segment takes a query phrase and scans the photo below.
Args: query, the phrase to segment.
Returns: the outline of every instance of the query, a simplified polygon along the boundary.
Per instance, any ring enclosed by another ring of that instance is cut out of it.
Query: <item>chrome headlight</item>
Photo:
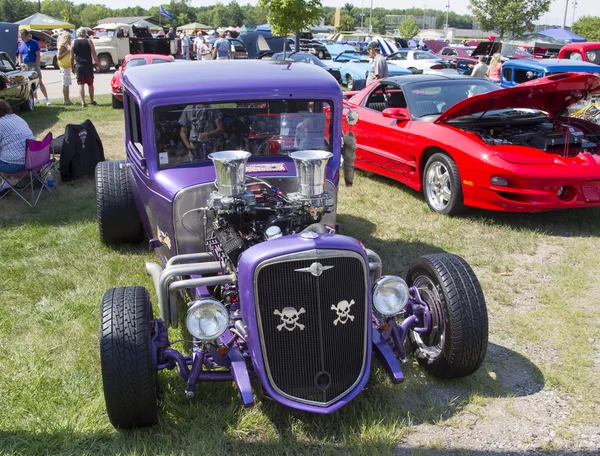
[[[208,341],[213,340],[220,336],[227,328],[229,323],[229,313],[223,304],[213,299],[203,299],[193,303],[188,310],[187,317],[187,327],[191,335],[202,341]]]
[[[401,278],[396,276],[383,276],[375,282],[373,289],[373,305],[376,311],[382,315],[388,317],[396,315],[402,311],[408,302],[409,294],[409,288],[405,281]]]

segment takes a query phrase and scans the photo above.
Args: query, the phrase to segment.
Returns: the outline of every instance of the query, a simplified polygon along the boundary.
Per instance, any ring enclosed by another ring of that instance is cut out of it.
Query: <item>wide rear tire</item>
[[[108,290],[103,297],[100,334],[101,366],[106,407],[110,421],[117,429],[128,429],[153,425],[158,419],[156,396],[156,372],[152,364],[152,308],[148,293],[144,287],[122,287]]]
[[[126,161],[108,161],[100,162],[96,168],[96,196],[97,216],[100,238],[105,245],[115,245],[127,243],[138,243],[142,240],[143,234],[142,223],[136,208],[132,192],[133,179],[129,170],[126,166]]]
[[[475,274],[466,261],[459,256],[448,254],[435,254],[421,257],[410,267],[407,279],[408,285],[418,287],[422,299],[429,307],[432,317],[432,331],[428,334],[410,333],[410,341],[420,365],[432,375],[442,378],[454,378],[470,375],[480,367],[486,356],[488,340],[488,316],[483,292]]]

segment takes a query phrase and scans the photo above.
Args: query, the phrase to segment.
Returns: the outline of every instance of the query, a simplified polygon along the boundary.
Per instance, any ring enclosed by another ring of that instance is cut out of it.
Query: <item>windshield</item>
[[[429,52],[417,51],[413,53],[414,60],[418,60],[433,59],[438,59],[439,57]]]
[[[146,65],[147,63],[145,59],[131,59],[127,64],[127,68],[132,68],[140,66]]]
[[[326,67],[326,65],[321,62],[318,58],[311,54],[305,53],[301,53],[303,54],[292,54],[291,58],[295,61],[307,63],[314,64],[321,67]]]
[[[592,63],[599,64],[600,64],[600,48],[596,48],[598,49],[591,49],[586,51],[586,53],[587,61]]]
[[[262,157],[288,155],[292,151],[308,149],[329,150],[331,142],[328,123],[330,103],[326,101],[310,99],[287,101],[276,100],[264,101],[236,102],[213,104],[202,103],[182,105],[170,105],[154,108],[154,118],[159,168],[165,168],[183,164],[207,162],[209,153],[224,150],[245,150],[256,156]]]
[[[433,121],[432,116],[438,116],[452,106],[465,99],[477,95],[499,89],[497,85],[488,81],[470,78],[455,80],[438,80],[408,84],[404,91],[411,112],[411,116],[414,120]]]

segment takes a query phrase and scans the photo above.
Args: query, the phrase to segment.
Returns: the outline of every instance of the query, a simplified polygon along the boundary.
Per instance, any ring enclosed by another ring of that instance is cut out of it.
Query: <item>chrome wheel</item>
[[[440,212],[445,210],[448,206],[451,200],[452,194],[452,183],[449,170],[445,164],[439,161],[433,161],[427,169],[426,178],[426,195],[429,203],[435,210]]]
[[[430,278],[424,275],[420,275],[414,279],[413,286],[418,288],[421,298],[427,305],[431,314],[431,330],[428,334],[413,333],[413,337],[418,349],[422,355],[430,359],[434,359],[441,355],[444,347],[445,334],[444,313],[442,309],[442,302],[437,288]]]
[[[354,89],[354,80],[352,76],[350,75],[348,75],[347,78],[347,88],[349,91],[353,91]]]

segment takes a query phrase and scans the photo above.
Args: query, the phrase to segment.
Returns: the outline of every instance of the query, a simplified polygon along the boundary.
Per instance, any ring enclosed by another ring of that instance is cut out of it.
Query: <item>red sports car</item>
[[[152,64],[173,62],[174,60],[173,56],[157,54],[128,54],[121,65],[116,65],[116,70],[111,81],[112,101],[112,108],[122,108],[123,104],[122,85],[121,81],[123,74],[127,69],[139,66]]]
[[[395,179],[423,193],[429,206],[433,211],[446,214],[457,214],[466,206],[503,211],[532,212],[556,209],[600,206],[600,125],[588,121],[563,116],[568,106],[594,92],[600,91],[600,77],[589,74],[564,73],[525,83],[511,89],[502,89],[488,81],[469,77],[440,75],[407,75],[376,81],[361,91],[350,93],[344,103],[344,133],[353,132],[357,142],[356,167]]]

